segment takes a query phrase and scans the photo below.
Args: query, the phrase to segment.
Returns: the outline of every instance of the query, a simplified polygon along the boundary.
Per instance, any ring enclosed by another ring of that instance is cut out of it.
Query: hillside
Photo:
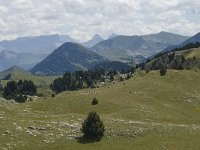
[[[78,44],[69,42],[64,44],[57,49],[41,62],[38,64],[32,69],[31,68],[31,72],[35,74],[46,75],[62,75],[67,71],[73,72],[79,70],[85,70],[89,69],[102,62],[107,61],[105,58],[82,46]]]
[[[123,36],[123,35],[112,38],[101,42],[91,48],[94,51],[111,60],[114,60],[124,62],[130,61],[139,62],[144,61],[144,58],[148,58],[150,56],[155,54],[172,45],[176,45],[181,43],[190,37],[187,37],[175,34],[165,32],[161,32],[157,34],[144,35],[138,36]]]
[[[12,51],[5,50],[1,52],[0,53],[0,71],[4,70],[13,66],[14,65],[18,66],[26,70],[28,70],[32,68],[33,67],[47,56],[46,54],[38,54],[22,53],[16,53]]]
[[[118,71],[126,71],[131,69],[134,65],[132,64],[124,63],[116,61],[111,61],[107,62],[101,63],[92,68],[93,69],[102,69],[108,71],[110,70],[115,71],[113,70]]]
[[[152,70],[163,68],[161,67],[165,67],[169,69],[180,69],[178,70],[187,69],[200,69],[200,47],[198,48],[194,48],[175,51],[167,52],[164,53],[159,55],[149,62],[148,61],[145,65],[145,69],[154,69]]]
[[[45,77],[32,75],[31,73],[24,70],[16,66],[14,66],[10,68],[6,70],[5,70],[2,72],[0,72],[0,80],[4,81],[2,82],[4,83],[8,81],[9,80],[13,80],[17,81],[21,79],[24,80],[31,80],[38,86],[46,86],[51,84],[51,83],[56,77],[51,76],[47,76]]]
[[[18,38],[13,40],[3,41],[0,42],[0,51],[3,50],[9,50],[13,51],[17,53],[25,53],[44,54],[48,54],[52,52],[53,50],[57,48],[61,45],[66,42],[74,42],[74,40],[70,37],[67,35],[62,35],[55,34],[51,35],[44,35],[38,36],[20,37]]]
[[[0,119],[1,123],[0,130],[0,147],[7,149],[17,149],[24,150],[28,149],[49,150],[54,149],[61,150],[65,149],[94,150],[102,149],[127,150],[134,148],[135,150],[166,149],[172,150],[176,149],[181,150],[198,150],[200,146],[199,140],[200,136],[200,94],[200,76],[199,72],[191,71],[185,71],[169,70],[166,76],[161,77],[158,71],[152,71],[147,74],[139,73],[133,78],[129,80],[104,87],[95,89],[88,89],[70,92],[70,91],[62,93],[53,98],[49,95],[48,97],[43,97],[24,104],[16,104],[0,99]],[[105,137],[99,142],[90,143],[78,141],[78,137],[81,136],[80,130],[81,124],[90,111],[96,111],[103,120],[106,128]],[[91,100],[95,97],[99,100],[99,104],[95,106],[91,106]]]

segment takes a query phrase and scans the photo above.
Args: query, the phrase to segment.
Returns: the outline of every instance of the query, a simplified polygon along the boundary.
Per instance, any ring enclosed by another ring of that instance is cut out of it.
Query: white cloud
[[[87,40],[96,33],[98,33],[105,37],[112,33],[133,35],[138,34],[145,34],[159,32],[163,30],[187,35],[191,35],[200,31],[200,19],[198,16],[199,14],[200,0],[58,0],[7,0],[5,1],[0,1],[0,28],[1,26],[0,35],[0,40],[14,38],[20,36],[34,35],[58,33],[64,34],[68,34],[77,39],[83,41]]]

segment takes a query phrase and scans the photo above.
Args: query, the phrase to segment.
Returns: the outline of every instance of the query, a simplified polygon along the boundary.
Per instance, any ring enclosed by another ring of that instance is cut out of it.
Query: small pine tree
[[[0,81],[0,93],[3,89],[3,85],[1,83],[1,79]]]
[[[165,76],[167,72],[167,70],[164,66],[164,68],[160,69],[160,76]]]
[[[114,75],[111,74],[110,76],[110,80],[113,81],[114,79]]]
[[[146,73],[147,75],[150,71],[150,69],[146,69]]]
[[[17,95],[16,94],[14,98],[15,102],[22,103],[26,102],[27,98],[27,96],[24,96],[21,94]]]
[[[98,100],[95,98],[93,98],[92,103],[92,105],[97,105],[98,104]]]
[[[55,94],[52,94],[52,98],[56,97],[55,96]]]
[[[90,112],[88,115],[87,119],[82,123],[82,126],[81,131],[84,135],[82,136],[87,139],[98,140],[99,140],[103,137],[105,130],[103,122],[101,121],[99,115],[95,112]]]
[[[127,80],[131,78],[133,76],[129,73],[128,72],[126,79]]]

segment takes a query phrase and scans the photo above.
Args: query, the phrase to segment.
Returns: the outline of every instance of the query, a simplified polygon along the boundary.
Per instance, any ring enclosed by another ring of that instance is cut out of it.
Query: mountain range
[[[192,37],[189,37],[166,32],[161,32],[157,34],[142,35],[140,36],[134,36],[114,35],[114,37],[106,40],[103,40],[99,35],[95,35],[92,39],[85,43],[88,47],[81,45],[85,45],[82,43],[78,44],[73,42],[64,42],[68,38],[63,36],[57,35],[53,35],[45,38],[42,36],[34,37],[30,45],[34,43],[44,43],[39,46],[44,45],[46,47],[52,46],[50,50],[45,52],[51,53],[49,54],[42,54],[46,51],[34,51],[34,46],[26,51],[34,53],[24,53],[25,49],[20,52],[14,52],[17,51],[21,51],[20,49],[16,49],[12,51],[5,50],[0,53],[0,71],[15,65],[27,70],[31,70],[32,73],[42,75],[61,75],[67,71],[73,72],[79,70],[85,70],[90,69],[99,64],[100,67],[105,66],[108,68],[112,68],[117,66],[118,62],[127,63],[127,62],[136,63],[144,62],[148,58],[160,52],[164,49],[175,46],[193,42],[200,41],[200,32]],[[65,43],[60,46],[55,44],[54,38]],[[23,45],[22,43],[26,43],[28,47],[27,39],[25,40],[20,44],[18,37],[18,44],[15,40],[16,45]],[[53,44],[46,39],[50,38]],[[27,38],[31,41],[31,37]],[[101,41],[95,45],[97,41]],[[42,41],[43,37],[46,40]],[[87,48],[92,45],[93,45],[91,48]],[[41,38],[40,42],[37,41]],[[113,61],[116,64],[112,64]],[[120,66],[124,66],[122,63]],[[12,47],[12,44],[9,46]],[[55,48],[55,50],[51,49]]]
[[[112,38],[100,42],[91,48],[93,51],[111,60],[125,62],[133,61],[136,62],[140,62],[144,60],[142,59],[143,60],[137,58],[144,58],[142,57],[148,58],[148,57],[157,53],[170,46],[179,44],[183,42],[189,38],[189,37],[171,33],[165,32],[161,32],[157,34],[144,35],[138,36],[137,35],[133,36],[129,36],[119,35]]]
[[[79,44],[68,42],[62,45],[53,52],[42,61],[34,67],[31,71],[33,74],[42,75],[62,75],[67,71],[73,72],[79,70],[86,70],[91,68],[100,63],[107,61],[108,60],[87,48]]]
[[[7,41],[8,40],[2,41],[0,43],[0,51],[6,50],[10,50],[17,53],[23,53],[42,54],[50,54],[50,53],[61,45],[66,42],[74,42],[76,41],[69,36],[67,35],[52,34],[54,35],[46,35],[36,36],[24,37],[20,37],[16,39]]]

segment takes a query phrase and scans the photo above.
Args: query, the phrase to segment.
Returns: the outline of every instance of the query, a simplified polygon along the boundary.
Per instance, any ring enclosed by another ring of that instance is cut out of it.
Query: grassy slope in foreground
[[[0,101],[0,119],[1,123],[0,130],[0,148],[10,148],[23,150],[28,149],[77,149],[81,150],[90,149],[128,149],[148,150],[151,149],[176,149],[180,150],[187,149],[198,150],[200,146],[199,140],[200,136],[200,76],[199,72],[189,71],[182,71],[168,70],[167,75],[162,77],[160,76],[158,71],[152,72],[144,76],[138,75],[131,79],[123,82],[96,89],[89,89],[71,92],[65,92],[60,94],[54,98],[49,97],[45,98],[41,98],[32,102],[21,104],[14,104]],[[88,112],[93,110],[96,111],[102,118],[106,127],[105,137],[99,143],[90,143],[82,144],[76,141],[74,137],[81,136],[80,129],[82,121],[85,119]],[[91,106],[91,101],[94,96],[99,100],[99,105],[95,106]],[[35,129],[27,128],[34,125]],[[7,129],[9,134],[3,134]]]

